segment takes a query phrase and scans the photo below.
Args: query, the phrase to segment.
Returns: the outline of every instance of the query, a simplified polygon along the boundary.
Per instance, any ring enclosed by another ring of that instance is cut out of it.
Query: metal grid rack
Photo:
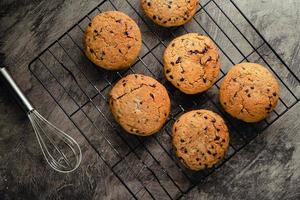
[[[221,166],[265,129],[273,123],[289,109],[299,101],[300,94],[295,85],[299,85],[300,81],[274,50],[245,16],[233,0],[211,0],[201,1],[200,7],[193,19],[187,24],[181,27],[168,29],[156,26],[144,15],[139,6],[139,0],[104,0],[40,54],[30,63],[29,68],[32,73],[64,113],[72,122],[114,174],[128,190],[131,198],[138,199],[178,199]],[[147,138],[143,138],[126,134],[113,119],[108,108],[107,95],[114,83],[120,78],[129,73],[142,73],[154,77],[166,86],[172,100],[172,110],[169,120],[160,132]],[[269,68],[279,80],[281,88],[281,97],[277,107],[266,120],[255,124],[247,124],[232,118],[222,110],[218,101],[218,91],[220,82],[230,67],[235,64],[244,61],[258,62]],[[171,136],[170,128],[176,118],[184,112],[196,108],[204,108],[213,110],[223,116],[229,127],[230,133],[230,148],[224,160],[212,169],[199,172],[192,172],[183,167],[174,154],[170,142]],[[202,94],[190,96],[184,95],[170,85],[164,78],[161,59],[164,48],[175,37],[188,32],[198,32],[208,36],[214,41],[220,50],[221,58],[221,74],[216,84],[208,91]],[[143,45],[141,54],[137,61],[127,70],[116,72],[105,71],[97,68],[84,56],[82,44],[83,31],[93,16],[107,10],[119,10],[125,12],[135,20],[141,29],[143,37]],[[131,173],[124,173],[126,168]]]

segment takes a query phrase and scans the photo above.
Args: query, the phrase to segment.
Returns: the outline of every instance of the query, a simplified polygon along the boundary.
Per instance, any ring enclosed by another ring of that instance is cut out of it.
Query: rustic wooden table
[[[141,139],[121,133],[129,145],[121,145],[114,132],[94,110],[88,105],[84,107],[85,111],[76,111],[71,118],[86,135],[82,135],[58,105],[63,105],[67,112],[73,112],[74,106],[69,104],[65,93],[55,85],[56,83],[37,67],[32,67],[33,73],[29,71],[28,65],[36,56],[91,10],[101,2],[97,0],[85,0],[25,1],[7,0],[1,2],[0,39],[1,65],[6,65],[18,84],[40,112],[57,125],[77,139],[83,151],[83,160],[79,169],[70,174],[61,174],[54,171],[45,163],[31,126],[22,111],[12,100],[5,89],[0,84],[0,199],[131,199],[133,195],[142,199],[165,199],[181,197],[187,199],[300,199],[300,102],[294,105],[267,128],[257,136],[246,126],[242,141],[232,133],[232,145],[238,149],[245,144],[244,140],[252,142],[233,155],[231,159],[204,179],[200,175],[193,178],[202,180],[196,186],[189,189],[193,183],[187,180],[188,172],[183,174],[177,165],[173,165],[171,148],[169,144],[169,135],[162,131],[154,137]],[[284,60],[295,75],[300,79],[300,50],[300,2],[296,0],[281,1],[277,0],[264,1],[260,0],[253,1],[233,0],[236,4]],[[291,104],[300,98],[300,85],[283,66],[279,75],[297,97],[283,93],[283,100]],[[224,36],[218,28],[213,28],[208,18],[200,14],[197,16],[203,26],[212,27],[208,30],[212,37],[220,39],[220,44],[227,47],[229,43],[222,39]],[[212,7],[210,3],[206,8],[210,15],[220,23],[224,23],[222,13]],[[112,4],[135,17],[135,13],[130,13],[128,4],[122,0],[111,0]],[[149,31],[144,26],[143,21],[137,21],[142,28],[146,43],[154,46],[156,41],[151,39]],[[249,32],[249,36],[255,45],[261,45],[249,28],[241,23],[238,28],[244,32]],[[109,149],[103,137],[107,137],[114,143],[119,144],[116,150],[122,154],[118,155]],[[230,0],[214,0],[222,9],[230,13]],[[204,96],[200,95],[196,105],[191,105],[188,109],[195,107],[210,107]],[[55,98],[59,99],[57,104],[33,74],[35,73],[42,79]],[[97,121],[98,132],[83,116],[85,112]],[[56,69],[59,78],[64,79],[69,87],[72,81],[69,76]],[[88,71],[95,82],[99,81],[102,71]],[[137,155],[148,166],[147,170],[138,162]],[[227,34],[238,42],[239,38],[234,32]],[[138,6],[138,0],[127,0],[133,5]],[[233,53],[234,62],[240,61],[238,55]],[[193,21],[185,27],[193,31]],[[159,54],[164,49],[158,45],[156,49]],[[154,72],[160,73],[160,68],[153,68]],[[175,34],[181,34],[185,31],[179,29]],[[159,181],[152,178],[151,173],[156,175]],[[167,44],[170,38],[162,36]],[[49,60],[46,54],[43,54],[45,60]],[[104,114],[108,115],[109,111],[104,109]],[[79,96],[77,101],[84,101]],[[152,65],[151,60],[144,59]],[[78,94],[70,88],[70,92]],[[100,106],[104,106],[99,98]],[[248,51],[243,45],[242,50]],[[147,55],[145,49],[142,55]],[[229,65],[224,61],[223,66]],[[100,135],[99,131],[107,135]],[[163,154],[166,150],[170,154]],[[139,181],[135,180],[138,174]],[[147,187],[142,187],[141,182]],[[174,91],[175,96],[179,92]],[[190,99],[183,97],[185,101]],[[122,182],[126,182],[126,187]]]

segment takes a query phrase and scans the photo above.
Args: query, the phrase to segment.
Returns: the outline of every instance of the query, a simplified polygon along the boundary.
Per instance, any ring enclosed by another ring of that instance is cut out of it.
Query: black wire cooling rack
[[[268,43],[232,0],[211,0],[201,1],[199,9],[191,21],[182,27],[168,29],[156,26],[143,13],[140,8],[139,0],[105,0],[84,17],[54,42],[31,62],[28,68],[64,113],[77,128],[129,192],[128,199],[178,199],[191,190],[194,186],[221,166],[265,129],[273,123],[289,109],[299,101],[300,94],[296,87],[300,82],[292,71]],[[166,86],[172,100],[172,109],[170,117],[162,130],[153,136],[143,138],[126,134],[113,119],[108,107],[108,93],[115,82],[123,76],[130,73],[141,73],[154,77]],[[278,105],[268,118],[261,122],[254,124],[247,124],[232,118],[222,110],[218,101],[218,91],[220,82],[230,67],[235,64],[244,61],[258,62],[269,68],[279,80],[281,88],[281,95]],[[203,108],[212,110],[223,116],[230,130],[230,148],[223,161],[212,169],[196,172],[190,171],[183,167],[172,151],[170,128],[176,117],[184,112],[196,108]],[[188,32],[197,32],[209,36],[219,48],[221,56],[221,74],[216,84],[208,91],[202,94],[190,96],[184,95],[169,84],[164,77],[162,67],[162,54],[167,44],[175,37]],[[130,69],[117,72],[113,72],[102,70],[96,67],[84,56],[82,42],[83,32],[92,17],[97,14],[107,10],[118,10],[126,13],[136,21],[141,29],[143,38],[143,44],[140,56]]]

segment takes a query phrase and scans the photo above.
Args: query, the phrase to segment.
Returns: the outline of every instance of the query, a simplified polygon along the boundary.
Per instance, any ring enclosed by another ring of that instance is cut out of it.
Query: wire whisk
[[[16,84],[8,72],[5,68],[0,68],[0,73],[7,86],[14,95],[16,99],[26,113],[32,125],[43,154],[48,164],[55,170],[59,172],[66,173],[71,172],[78,168],[81,162],[82,156],[81,150],[79,144],[70,136],[61,130],[56,127],[48,121],[41,115],[36,111]]]

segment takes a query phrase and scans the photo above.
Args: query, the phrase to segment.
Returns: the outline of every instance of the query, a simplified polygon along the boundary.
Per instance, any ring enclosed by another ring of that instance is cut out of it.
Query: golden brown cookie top
[[[242,120],[246,122],[255,122],[259,121],[263,119],[273,110],[277,103],[279,96],[279,86],[277,81],[271,73],[264,67],[258,64],[254,63],[243,63],[235,65],[231,68],[225,77],[221,85],[220,90],[220,100],[221,104],[226,111],[227,112],[234,117]]]
[[[185,166],[192,170],[199,170],[211,167],[224,157],[229,145],[229,135],[227,127],[223,119],[217,114],[211,111],[205,110],[194,110],[184,114],[174,123],[172,131],[173,135],[172,141],[176,154]]]
[[[184,24],[190,20],[195,14],[197,10],[199,2],[199,0],[141,0],[141,5],[143,9],[147,16],[151,19],[157,24],[162,26],[167,27],[179,26]]]
[[[115,118],[118,122],[127,132],[138,135],[143,136],[151,135],[161,129],[161,128],[167,119],[170,111],[170,101],[169,96],[164,86],[154,79],[150,77],[138,74],[131,74],[119,80],[113,88],[110,93],[110,106],[113,114]]]
[[[166,77],[173,85],[183,92],[187,94],[194,94],[202,92],[207,90],[214,84],[217,79],[220,70],[220,66],[219,57],[218,51],[215,45],[211,39],[205,36],[200,35],[196,33],[190,33],[176,38],[169,44],[164,53],[164,69]]]
[[[85,53],[90,60],[98,66],[110,70],[118,70],[126,68],[130,66],[136,59],[139,54],[141,47],[142,43],[141,38],[141,33],[139,28],[135,22],[130,17],[125,14],[121,12],[115,11],[108,11],[99,14],[93,18],[86,29],[84,39],[84,49]]]

